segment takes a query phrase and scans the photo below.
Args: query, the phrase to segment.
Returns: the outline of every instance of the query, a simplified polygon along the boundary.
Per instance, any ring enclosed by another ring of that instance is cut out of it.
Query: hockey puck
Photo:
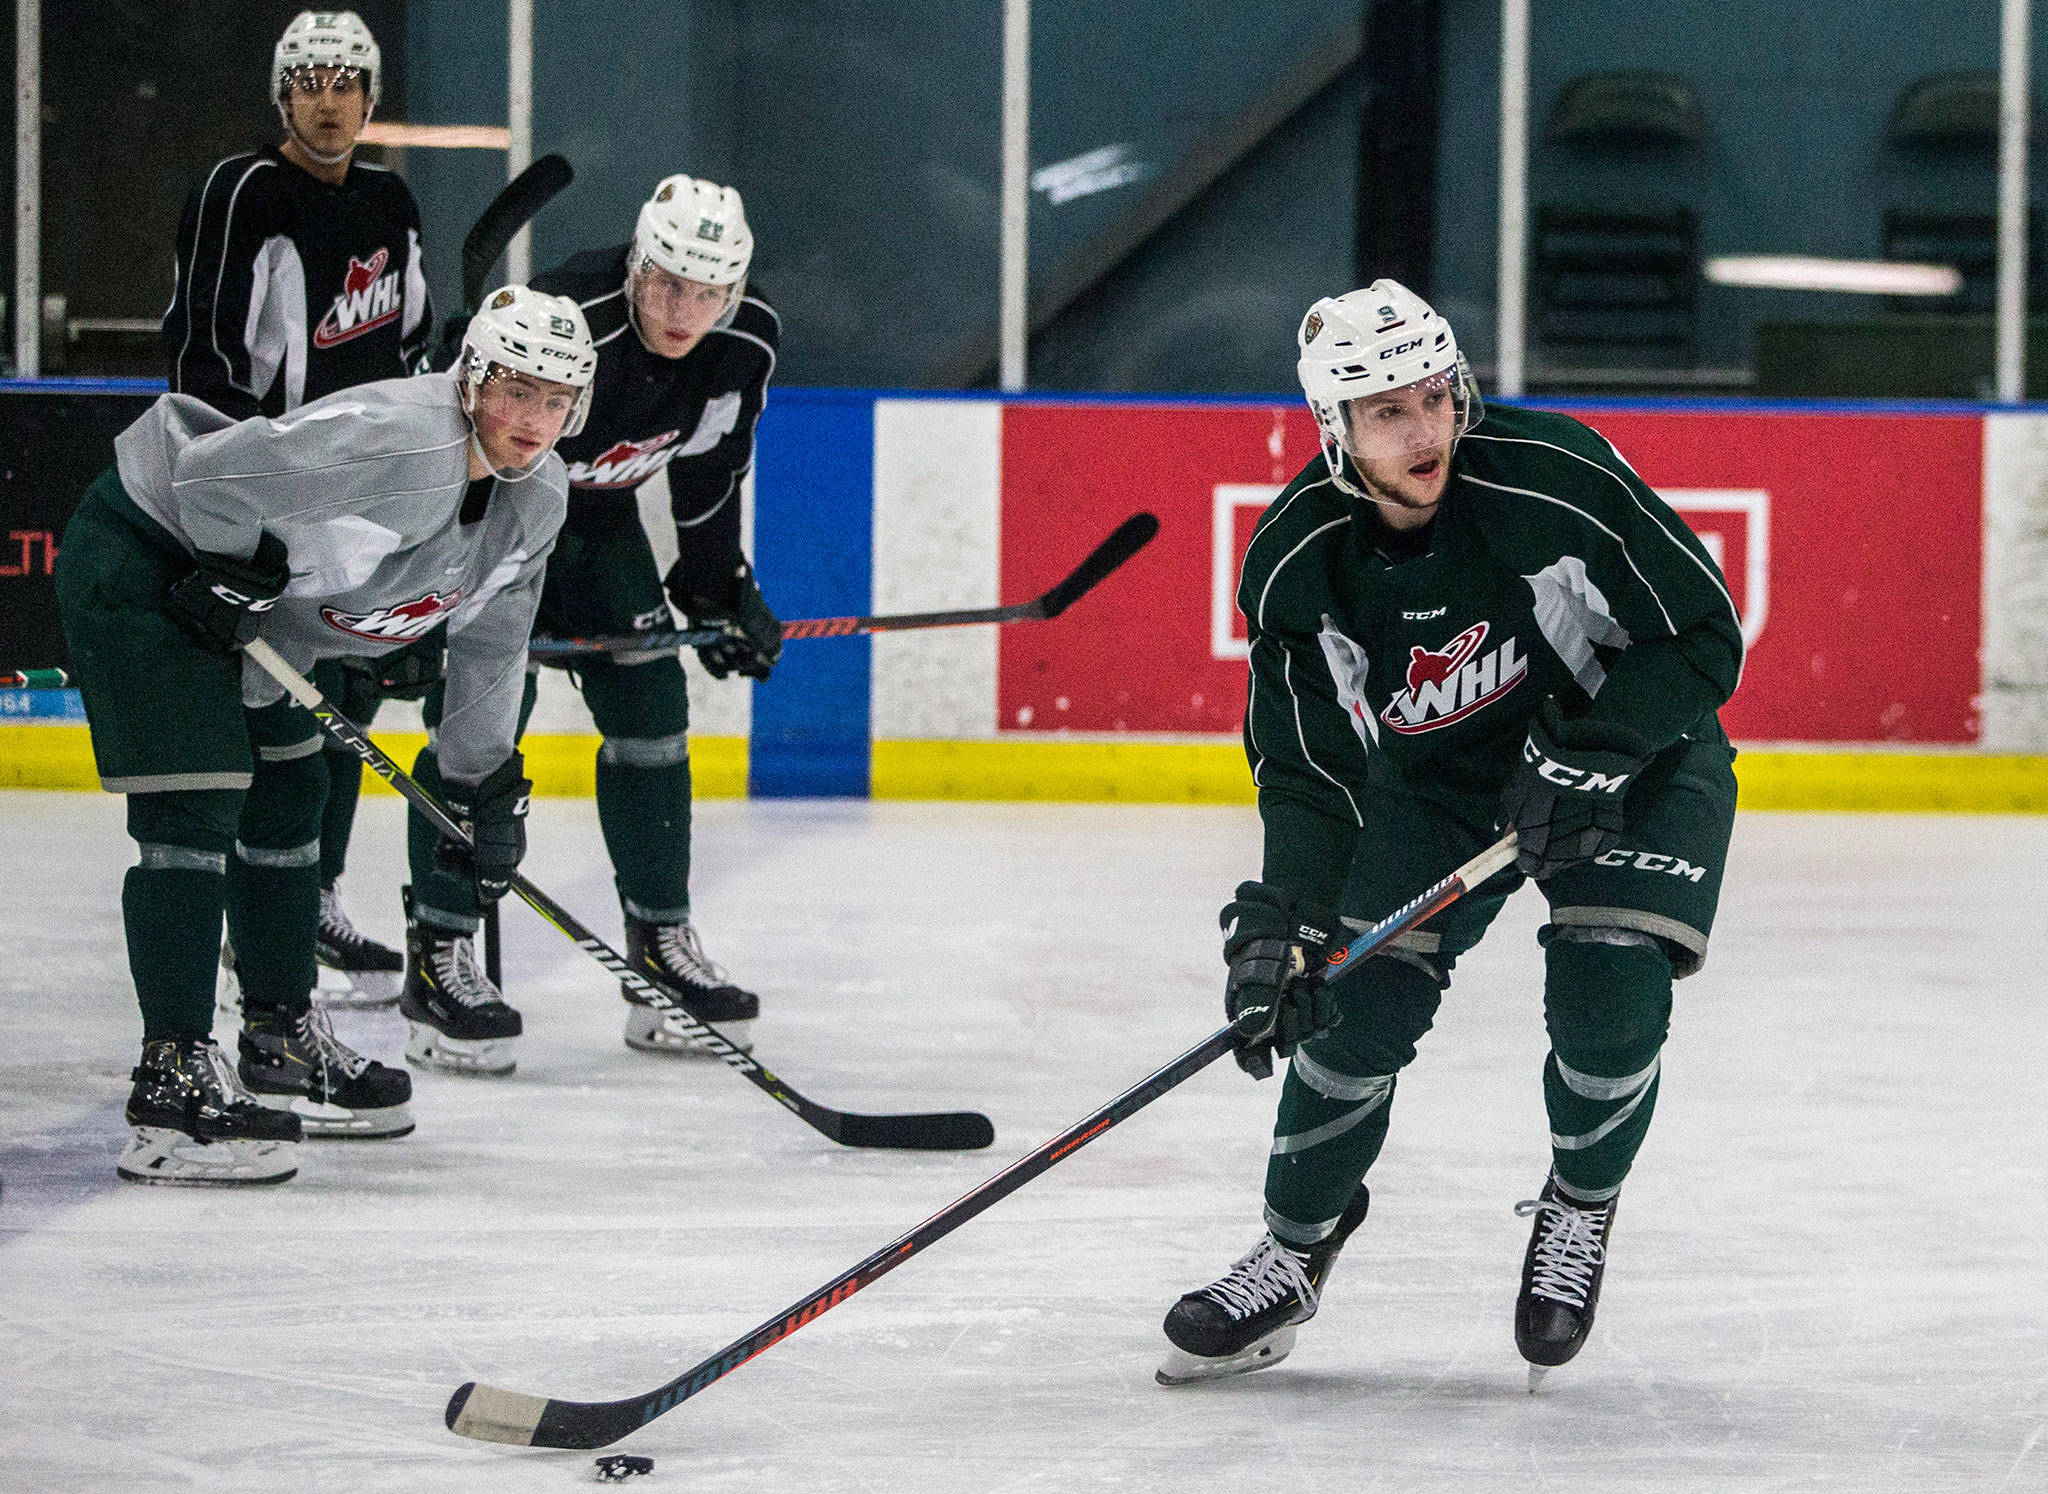
[[[654,1466],[652,1459],[644,1456],[622,1454],[603,1455],[596,1459],[597,1478],[600,1482],[619,1483],[635,1476],[651,1473]]]

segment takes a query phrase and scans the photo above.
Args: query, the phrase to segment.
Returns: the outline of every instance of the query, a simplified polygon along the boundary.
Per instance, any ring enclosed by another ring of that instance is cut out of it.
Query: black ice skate
[[[374,1008],[395,1004],[405,961],[403,955],[358,931],[340,904],[337,887],[332,884],[322,886],[315,948],[321,976],[314,995],[316,1004],[337,1008]]]
[[[1529,1390],[1535,1392],[1547,1371],[1572,1359],[1581,1348],[1594,1322],[1616,1201],[1611,1198],[1599,1204],[1580,1204],[1559,1191],[1554,1173],[1547,1181],[1539,1198],[1516,1204],[1517,1216],[1536,1216],[1525,1258],[1515,1318],[1517,1348],[1529,1364]]]
[[[1321,1290],[1345,1241],[1365,1218],[1369,1205],[1369,1191],[1361,1184],[1330,1235],[1312,1248],[1298,1249],[1269,1233],[1218,1282],[1182,1297],[1164,1320],[1170,1347],[1167,1361],[1155,1372],[1158,1383],[1171,1387],[1235,1375],[1276,1365],[1292,1351],[1298,1325],[1314,1316],[1319,1306]]]
[[[476,963],[472,936],[426,925],[408,917],[406,982],[400,996],[400,1009],[410,1025],[406,1056],[409,1063],[446,1073],[493,1076],[510,1074],[516,1066],[511,1043],[524,1030],[520,1014],[507,1004]]]
[[[407,1135],[415,1128],[407,1106],[412,1090],[410,1076],[359,1054],[334,1036],[326,1012],[313,1008],[294,1019],[276,1011],[248,1010],[239,1044],[238,1077],[261,1104],[299,1115],[306,1136],[322,1138],[387,1138]]]
[[[221,1185],[282,1183],[297,1174],[296,1151],[303,1131],[298,1116],[260,1106],[240,1086],[226,1058],[211,1038],[186,1036],[145,1042],[141,1062],[131,1073],[134,1084],[124,1114],[135,1132],[116,1165],[120,1178],[152,1184]]]
[[[759,1012],[759,997],[730,983],[723,970],[706,957],[698,935],[689,923],[652,923],[626,915],[626,959],[653,980],[676,988],[693,1012],[741,1052],[751,1051],[751,1027]],[[715,1056],[671,1014],[647,1004],[627,986],[621,989],[630,1006],[623,1033],[626,1044],[634,1050],[680,1056]]]

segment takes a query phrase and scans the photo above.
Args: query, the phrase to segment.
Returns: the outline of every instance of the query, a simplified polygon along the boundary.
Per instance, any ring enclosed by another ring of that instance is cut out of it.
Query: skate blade
[[[635,1051],[677,1058],[717,1060],[720,1056],[715,1049],[686,1033],[668,1027],[658,1010],[635,1007],[628,1015],[624,1031],[624,1042]],[[753,1018],[708,1024],[740,1053],[751,1053]]]
[[[1549,1367],[1532,1364],[1528,1365],[1528,1378],[1527,1389],[1529,1394],[1535,1395],[1549,1372]]]
[[[1232,1377],[1271,1367],[1285,1359],[1291,1353],[1296,1337],[1296,1325],[1290,1324],[1276,1330],[1234,1355],[1210,1357],[1194,1355],[1170,1344],[1166,1361],[1155,1371],[1155,1380],[1162,1386],[1173,1387]]]
[[[511,1074],[517,1066],[509,1038],[470,1040],[451,1038],[430,1025],[408,1020],[409,1034],[405,1056],[408,1063],[437,1072],[457,1075],[497,1077]]]
[[[356,1109],[314,1100],[307,1096],[256,1092],[254,1097],[266,1107],[289,1111],[300,1116],[303,1134],[310,1139],[394,1139],[411,1133],[416,1127],[405,1103],[377,1109]]]
[[[297,1174],[296,1145],[290,1142],[245,1140],[205,1143],[170,1128],[137,1127],[117,1163],[117,1174],[121,1179],[142,1184],[176,1186],[244,1186],[283,1183]]]
[[[317,977],[312,999],[314,1004],[330,1010],[374,1009],[396,1005],[403,973],[372,971],[347,972],[322,964],[316,967]]]

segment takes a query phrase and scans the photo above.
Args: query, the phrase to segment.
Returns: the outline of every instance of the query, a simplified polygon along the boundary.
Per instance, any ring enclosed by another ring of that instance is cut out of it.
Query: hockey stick
[[[1035,599],[1006,606],[930,613],[800,619],[781,622],[782,639],[837,637],[893,631],[1056,618],[1149,543],[1159,531],[1161,521],[1149,512],[1138,512],[1122,522],[1065,579]],[[534,638],[529,645],[530,656],[543,659],[587,653],[658,650],[698,646],[728,635],[721,629],[701,628],[579,638]]]
[[[853,1147],[920,1150],[974,1150],[988,1147],[995,1138],[991,1121],[979,1112],[860,1114],[830,1109],[804,1097],[690,1011],[679,994],[649,979],[521,874],[513,877],[512,888],[527,904],[647,1002],[676,1017],[691,1038],[831,1140]],[[244,650],[314,716],[324,729],[394,788],[445,837],[467,843],[470,839],[437,799],[422,788],[269,645],[258,638]]]
[[[657,1389],[614,1401],[589,1403],[537,1397],[471,1381],[454,1391],[443,1418],[450,1430],[470,1438],[519,1445],[587,1449],[609,1445],[670,1410],[907,1260],[1232,1050],[1236,1033],[1228,1024],[1099,1109],[762,1325]],[[1511,832],[1329,958],[1317,979],[1335,980],[1403,932],[1445,907],[1515,859],[1517,837]]]
[[[51,690],[67,688],[71,682],[68,673],[59,667],[11,672],[0,676],[0,688],[19,688],[33,690]]]
[[[573,170],[562,155],[551,153],[536,159],[505,187],[484,210],[463,241],[461,253],[463,308],[472,313],[478,308],[490,270],[503,255],[513,237],[573,180]]]

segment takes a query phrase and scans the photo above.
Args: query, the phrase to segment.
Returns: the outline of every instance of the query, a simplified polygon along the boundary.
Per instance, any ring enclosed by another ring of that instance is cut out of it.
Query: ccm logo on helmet
[[[1621,793],[1631,778],[1632,773],[1608,774],[1574,768],[1543,756],[1532,743],[1525,742],[1523,756],[1525,762],[1535,764],[1538,776],[1559,786],[1588,792]]]
[[[1379,355],[1381,361],[1403,355],[1420,347],[1425,339],[1420,337],[1383,350]]]

